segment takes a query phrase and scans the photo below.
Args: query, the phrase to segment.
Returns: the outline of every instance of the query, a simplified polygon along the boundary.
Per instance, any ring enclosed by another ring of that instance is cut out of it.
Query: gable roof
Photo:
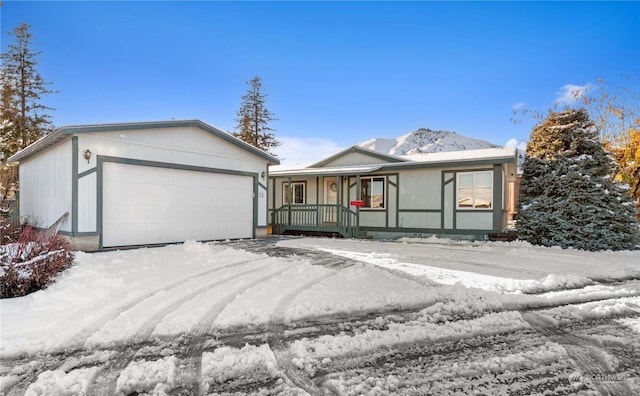
[[[276,165],[280,163],[279,159],[272,155],[254,147],[226,132],[210,125],[199,120],[172,120],[168,121],[139,122],[129,123],[105,124],[70,126],[62,127],[47,135],[7,159],[8,163],[19,161],[45,150],[52,145],[69,137],[77,134],[122,131],[128,131],[148,129],[180,127],[197,127],[262,158],[269,162],[269,164]]]
[[[399,157],[394,156],[385,154],[375,151],[363,148],[356,145],[346,149],[334,155],[315,163],[308,166],[308,168],[312,168],[323,167],[332,162],[353,153],[357,153],[372,157],[378,159],[383,160],[388,163],[406,162],[406,160]]]
[[[271,177],[289,177],[351,175],[364,175],[379,171],[390,171],[402,169],[413,169],[436,168],[477,165],[482,166],[498,164],[516,164],[516,148],[498,148],[466,150],[410,155],[396,158],[401,160],[392,163],[359,165],[335,166],[311,166],[303,168],[269,172]],[[350,152],[349,149],[337,154],[335,157],[345,152]],[[331,161],[324,160],[317,164]]]

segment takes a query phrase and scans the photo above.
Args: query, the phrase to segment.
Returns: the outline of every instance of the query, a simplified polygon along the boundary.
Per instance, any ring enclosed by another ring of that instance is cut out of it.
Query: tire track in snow
[[[198,273],[178,280],[174,282],[156,289],[136,298],[129,302],[116,308],[110,312],[104,315],[72,337],[79,343],[85,346],[88,339],[95,334],[108,322],[116,318],[123,313],[142,303],[160,293],[168,291],[184,284],[194,279],[223,270],[246,264],[270,259],[269,256],[260,258],[245,260],[227,265],[218,267],[204,271]]]
[[[173,312],[185,303],[210,290],[240,277],[263,269],[264,267],[257,267],[232,275],[201,287],[178,299],[162,310],[154,315],[141,325],[135,336],[132,338],[134,342],[141,342],[149,339],[151,336],[155,328],[164,317]]]
[[[260,283],[265,282],[277,276],[290,269],[288,266],[254,280],[244,285],[235,288],[227,293],[226,297],[220,300],[210,308],[200,320],[200,325],[190,334],[191,339],[185,353],[186,360],[192,360],[195,367],[196,377],[198,382],[195,385],[196,394],[202,394],[201,384],[202,374],[202,354],[204,351],[205,337],[212,332],[215,320],[224,309],[240,295]]]
[[[109,362],[93,381],[87,394],[103,396],[113,395],[115,392],[117,380],[120,374],[133,359],[140,350],[147,345],[142,346],[136,345],[136,348],[125,348],[114,362]],[[245,260],[199,273],[195,275],[184,278],[164,287],[151,292],[119,309],[116,314],[110,316],[100,324],[95,331],[94,334],[106,323],[118,317],[119,315],[161,292],[170,290],[183,284],[195,278],[214,273],[221,270],[230,268],[249,263],[270,259],[270,257],[255,259]],[[243,272],[243,275],[247,273],[256,271],[265,267],[261,267]],[[87,335],[87,340],[91,337]],[[226,279],[228,281],[233,279]]]
[[[564,331],[557,326],[552,320],[534,312],[525,312],[521,314],[524,320],[534,329],[552,341],[563,346],[569,356],[575,362],[582,373],[584,374],[600,376],[602,378],[607,375],[611,375],[606,364],[596,357],[609,354],[605,349],[595,343],[587,337],[582,337]],[[634,392],[625,381],[593,381],[592,383],[597,389],[601,395],[630,395]]]
[[[294,300],[301,294],[315,285],[338,274],[339,271],[334,270],[328,273],[318,276],[295,289],[283,297],[273,311],[271,317],[268,330],[270,334],[268,341],[272,352],[276,359],[276,364],[286,378],[295,386],[305,391],[312,396],[321,394],[321,390],[315,387],[312,381],[302,372],[292,365],[290,355],[282,350],[284,346],[284,333],[285,315],[286,311]],[[327,263],[333,263],[331,260]]]

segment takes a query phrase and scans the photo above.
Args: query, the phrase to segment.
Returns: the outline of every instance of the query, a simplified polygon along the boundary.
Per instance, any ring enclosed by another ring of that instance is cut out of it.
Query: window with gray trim
[[[364,206],[361,208],[368,209],[385,209],[385,177],[361,177],[361,198],[364,202]]]
[[[493,206],[493,171],[478,171],[474,172],[461,172],[457,174],[457,209],[491,209]]]
[[[290,204],[288,203],[297,204],[305,204],[305,182],[294,182],[290,183],[290,190],[288,189],[289,183],[285,182],[283,184],[283,204]],[[290,200],[290,196],[291,198],[291,203]]]

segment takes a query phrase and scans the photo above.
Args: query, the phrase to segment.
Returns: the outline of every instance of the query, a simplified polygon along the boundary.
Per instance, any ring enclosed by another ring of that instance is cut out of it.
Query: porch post
[[[337,194],[336,203],[336,225],[339,229],[342,225],[342,190],[342,177],[338,175],[336,177]]]
[[[291,226],[292,214],[292,210],[291,203],[292,199],[291,182],[291,177],[288,177],[287,186],[287,193],[286,193],[288,208],[288,226]]]
[[[356,200],[361,200],[361,179],[360,174],[356,175]],[[360,206],[356,206],[356,238],[359,238],[360,233],[359,232],[359,218]]]

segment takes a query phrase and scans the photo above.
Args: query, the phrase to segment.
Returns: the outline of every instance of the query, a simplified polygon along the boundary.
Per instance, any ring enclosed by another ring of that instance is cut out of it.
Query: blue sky
[[[609,86],[630,84],[623,76],[637,76],[640,71],[640,2],[240,2],[54,2],[5,2],[0,10],[3,34],[24,21],[32,26],[36,49],[41,51],[39,71],[60,92],[43,100],[56,109],[52,117],[57,126],[79,124],[197,118],[231,132],[248,79],[260,75],[268,96],[267,106],[276,116],[276,136],[285,143],[279,152],[284,161],[311,162],[354,144],[376,137],[394,138],[422,127],[447,130],[499,144],[528,138],[533,122],[511,123],[512,109],[519,106],[545,111],[566,94],[567,86],[590,87],[603,77]],[[10,38],[2,34],[3,52]]]

